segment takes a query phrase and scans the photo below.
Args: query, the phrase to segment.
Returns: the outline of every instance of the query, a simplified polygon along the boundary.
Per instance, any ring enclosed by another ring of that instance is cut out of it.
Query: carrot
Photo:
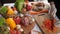
[[[54,27],[53,30],[53,32],[56,32],[58,28],[56,27]]]
[[[35,12],[31,11],[30,14],[40,14],[40,12]]]
[[[43,9],[45,10],[40,11],[40,13],[47,13],[49,11],[47,10]]]

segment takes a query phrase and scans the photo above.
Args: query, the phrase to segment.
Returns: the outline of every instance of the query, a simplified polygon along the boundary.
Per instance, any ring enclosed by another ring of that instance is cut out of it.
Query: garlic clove
[[[10,29],[10,27],[6,27],[8,28],[9,31]]]
[[[24,31],[21,27],[20,31],[23,32]]]
[[[21,28],[21,25],[16,25],[18,30],[19,29]]]
[[[20,17],[23,17],[25,15],[21,14],[20,13]]]

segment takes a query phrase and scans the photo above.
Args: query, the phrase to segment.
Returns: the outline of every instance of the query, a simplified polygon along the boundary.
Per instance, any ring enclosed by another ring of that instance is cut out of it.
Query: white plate
[[[14,5],[14,3],[6,3],[2,6],[8,6],[13,7]]]

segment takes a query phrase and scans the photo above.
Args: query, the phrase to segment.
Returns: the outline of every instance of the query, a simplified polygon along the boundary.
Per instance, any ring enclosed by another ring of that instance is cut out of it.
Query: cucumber
[[[16,0],[15,5],[15,6],[20,13],[22,9],[24,4],[24,0]]]
[[[0,8],[0,14],[6,14],[7,10],[7,7],[3,6]]]
[[[5,23],[5,19],[2,17],[0,17],[0,26],[3,26]]]

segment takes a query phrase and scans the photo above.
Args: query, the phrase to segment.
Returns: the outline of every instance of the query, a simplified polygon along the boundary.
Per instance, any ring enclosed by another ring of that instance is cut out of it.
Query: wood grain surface
[[[45,34],[58,34],[56,33],[60,32],[60,28],[58,28],[55,32],[49,31],[44,27],[41,26],[44,25],[43,22],[45,19],[49,18],[48,15],[49,14],[44,14],[46,15],[34,15],[34,19],[35,17],[36,22],[42,30],[44,33]]]

